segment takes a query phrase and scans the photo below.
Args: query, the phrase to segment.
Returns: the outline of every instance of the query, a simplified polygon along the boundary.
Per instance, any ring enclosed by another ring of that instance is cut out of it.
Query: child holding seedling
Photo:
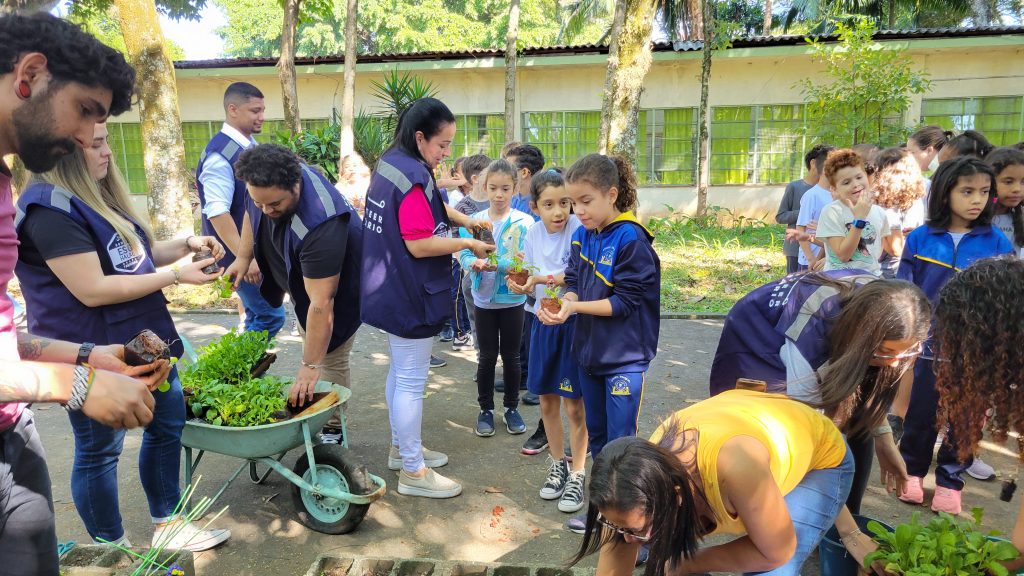
[[[490,164],[483,182],[489,201],[489,208],[473,215],[474,219],[491,222],[493,232],[482,230],[489,237],[478,238],[487,243],[495,243],[496,249],[486,258],[480,258],[467,249],[458,256],[463,269],[469,270],[473,302],[475,307],[476,337],[480,348],[477,375],[478,399],[480,410],[474,432],[481,437],[494,436],[494,381],[497,356],[501,354],[505,381],[503,421],[509,434],[521,434],[527,429],[518,410],[520,381],[521,377],[519,351],[522,332],[525,296],[512,292],[504,281],[515,255],[522,251],[526,232],[533,222],[530,216],[512,208],[511,201],[514,194],[517,175],[513,166],[502,158]],[[470,232],[460,229],[462,237],[470,237]]]
[[[938,298],[940,290],[956,273],[980,258],[1013,253],[1013,247],[1003,234],[990,225],[993,209],[989,194],[996,176],[991,167],[974,157],[963,156],[942,163],[934,176],[930,193],[927,224],[916,229],[908,236],[896,277],[916,283],[934,303]],[[904,434],[899,447],[910,478],[900,500],[914,504],[924,503],[923,478],[930,468],[937,434],[936,415],[938,400],[935,384],[934,352],[929,341],[915,366],[913,386],[904,424]],[[964,463],[955,452],[956,437],[947,433],[937,457],[936,488],[931,507],[935,511],[959,514],[961,510],[961,493],[964,483],[959,475],[971,465],[970,457]]]
[[[570,445],[574,454],[586,455],[588,441],[578,364],[571,352],[575,318],[571,317],[563,324],[548,325],[540,322],[531,323],[530,354],[534,369],[529,372],[527,387],[530,392],[539,395],[543,426],[549,447],[550,461],[547,479],[540,490],[540,498],[547,500],[559,499],[558,509],[565,513],[578,512],[584,504],[585,457],[576,458],[570,465],[565,453],[560,408],[563,404],[569,421]],[[514,292],[534,295],[535,301],[526,305],[527,311],[536,315],[538,307],[545,306],[549,313],[556,314],[560,307],[559,286],[564,283],[564,273],[570,257],[572,237],[581,224],[571,212],[571,203],[561,174],[553,169],[533,176],[530,192],[530,208],[542,219],[530,228],[526,236],[523,260],[534,268],[525,270],[528,278],[520,283],[509,274],[508,285]]]
[[[996,148],[985,157],[985,162],[992,167],[996,175],[995,181],[996,197],[992,225],[1003,233],[1014,247],[1019,257],[1024,256],[1024,151],[1010,147]]]
[[[581,367],[580,379],[586,410],[586,422],[591,453],[596,458],[605,444],[617,438],[636,435],[646,371],[656,352],[660,319],[660,262],[651,244],[653,236],[632,214],[637,205],[636,183],[631,164],[621,157],[591,154],[575,162],[565,174],[566,188],[582,226],[573,236],[571,256],[565,272],[566,293],[559,312],[553,315],[542,308],[536,315],[544,324],[561,324],[578,312],[572,350]],[[583,532],[585,518],[577,516],[569,521],[569,530]]]

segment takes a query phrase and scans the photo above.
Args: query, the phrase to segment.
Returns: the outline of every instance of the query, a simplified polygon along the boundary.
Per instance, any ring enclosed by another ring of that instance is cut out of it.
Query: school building
[[[804,36],[743,37],[715,56],[710,87],[711,123],[711,185],[708,202],[750,217],[773,219],[785,184],[801,176],[803,152],[815,143],[806,134],[806,114],[798,81],[819,74],[823,66],[813,61]],[[1020,65],[1024,48],[1024,25],[969,29],[935,29],[879,32],[875,37],[880,44],[906,47],[916,68],[927,71],[934,86],[929,93],[915,97],[903,121],[908,127],[928,122],[955,129],[980,129],[998,146],[1024,140],[1024,74]],[[695,208],[696,121],[700,90],[701,51],[699,43],[657,43],[642,97],[639,135],[638,176],[641,186],[641,212],[647,216],[665,212],[666,206],[685,211]],[[526,48],[519,60],[516,101],[517,139],[540,147],[551,165],[563,166],[596,149],[608,49],[598,46]],[[441,98],[458,117],[455,157],[482,152],[495,157],[504,143],[504,65],[501,50],[364,55],[357,64],[356,110],[374,110],[373,83],[391,70],[408,71],[434,84]],[[266,141],[281,127],[281,92],[274,59],[219,59],[175,63],[185,146],[190,167],[194,167],[207,141],[221,127],[223,90],[233,81],[247,81],[259,87],[266,94],[267,120],[259,140]],[[326,123],[337,115],[341,103],[343,60],[342,56],[297,61],[299,103],[305,127]],[[134,193],[146,193],[138,117],[131,111],[110,123],[112,145]]]

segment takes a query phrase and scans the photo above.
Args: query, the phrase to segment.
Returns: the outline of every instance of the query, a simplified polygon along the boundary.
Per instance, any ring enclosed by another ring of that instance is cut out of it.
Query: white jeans
[[[428,375],[433,338],[408,339],[387,333],[391,361],[386,386],[386,397],[392,434],[391,443],[399,448],[404,470],[408,472],[416,472],[424,467],[421,436],[423,405],[423,395]]]

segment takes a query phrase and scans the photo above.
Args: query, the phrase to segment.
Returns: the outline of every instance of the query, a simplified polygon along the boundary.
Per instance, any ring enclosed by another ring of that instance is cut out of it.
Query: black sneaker
[[[535,432],[524,444],[521,451],[523,454],[530,455],[535,455],[540,453],[548,447],[548,442],[544,427],[543,420],[540,420]]]
[[[442,330],[439,336],[440,342],[451,342],[454,338],[454,332],[451,326],[445,326]]]
[[[554,500],[563,496],[569,475],[568,465],[564,459],[557,461],[549,457],[549,466],[547,479],[539,492],[540,497],[545,500]]]
[[[447,361],[443,359],[433,355],[431,355],[429,364],[431,368],[438,368],[443,367],[447,365]]]
[[[493,411],[481,411],[478,416],[478,417],[475,429],[475,433],[477,436],[486,437],[493,436],[495,433]]]
[[[526,392],[521,398],[522,403],[526,405],[540,405],[540,399],[539,395],[530,392]]]
[[[576,512],[583,508],[584,502],[584,495],[585,475],[585,471],[570,472],[566,483],[564,491],[558,504],[558,509],[563,512],[568,513]]]

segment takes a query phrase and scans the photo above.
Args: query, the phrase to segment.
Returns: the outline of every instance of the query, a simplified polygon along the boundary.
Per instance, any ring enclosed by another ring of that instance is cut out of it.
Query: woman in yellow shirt
[[[574,563],[599,550],[598,576],[630,576],[641,543],[650,547],[645,576],[666,576],[710,572],[762,572],[775,576],[798,575],[802,564],[834,521],[847,497],[853,477],[854,461],[841,433],[830,420],[812,408],[781,395],[734,389],[679,411],[649,439],[623,438],[608,444],[593,464],[585,537]],[[701,539],[716,532],[741,536],[725,544],[698,549]]]

